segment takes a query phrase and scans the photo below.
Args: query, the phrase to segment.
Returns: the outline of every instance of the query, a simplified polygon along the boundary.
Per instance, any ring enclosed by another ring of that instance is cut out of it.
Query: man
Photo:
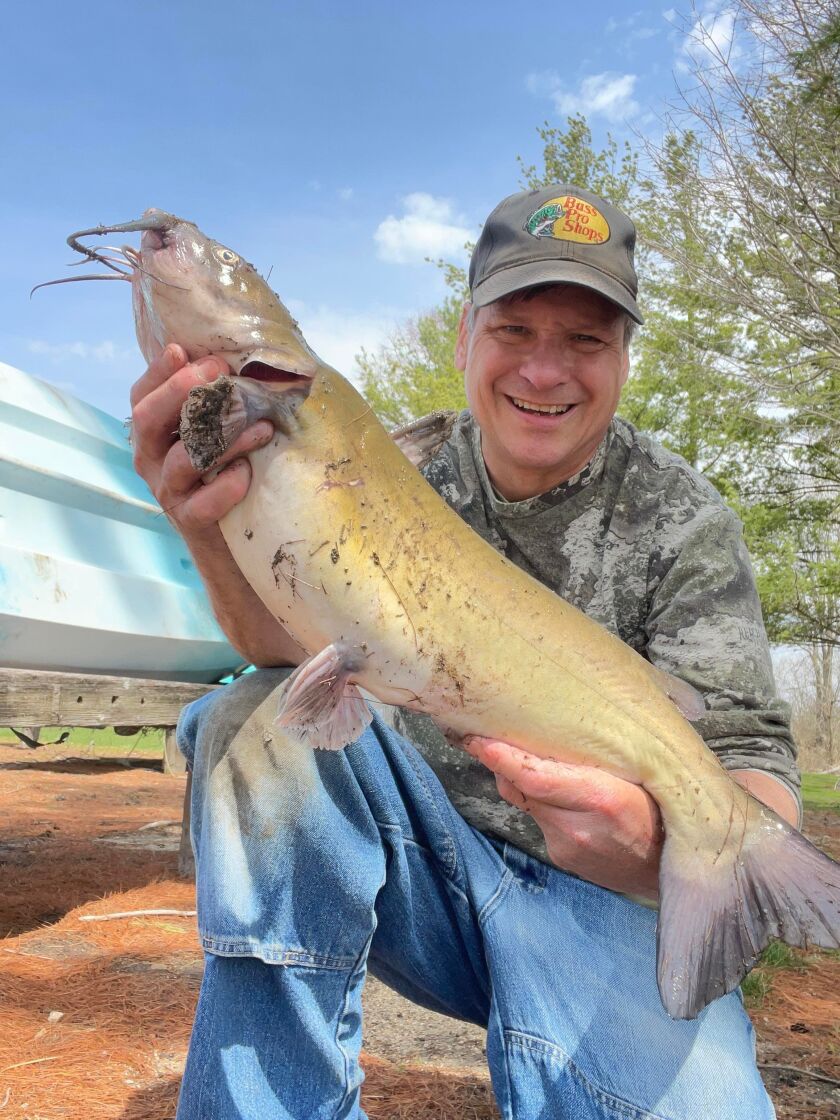
[[[755,1070],[751,1029],[736,993],[718,1000],[694,1022],[673,1022],[664,1014],[655,985],[655,912],[612,892],[655,898],[662,833],[657,807],[643,789],[596,769],[536,758],[512,745],[474,739],[454,748],[417,716],[396,720],[423,748],[419,753],[380,719],[342,753],[309,752],[278,742],[272,724],[281,672],[266,670],[188,709],[178,733],[194,765],[193,832],[206,969],[179,1110],[180,1118],[356,1117],[358,1108],[361,989],[367,968],[418,1003],[488,1026],[488,1059],[502,1115],[520,1120],[544,1117],[758,1118],[774,1115]],[[495,547],[658,664],[703,690],[708,711],[698,728],[737,780],[792,823],[799,818],[793,748],[774,688],[760,610],[737,521],[712,488],[685,464],[614,416],[629,365],[628,341],[638,313],[633,223],[609,203],[578,187],[556,186],[509,197],[489,216],[470,263],[471,302],[462,316],[456,353],[470,407],[425,473],[440,494]],[[296,664],[304,654],[255,597],[228,553],[216,521],[245,494],[251,477],[243,455],[273,435],[263,422],[241,436],[216,479],[203,486],[172,433],[188,389],[225,371],[216,358],[185,366],[183,352],[172,346],[134,387],[136,464],[188,542],[224,630],[243,654],[262,667]]]

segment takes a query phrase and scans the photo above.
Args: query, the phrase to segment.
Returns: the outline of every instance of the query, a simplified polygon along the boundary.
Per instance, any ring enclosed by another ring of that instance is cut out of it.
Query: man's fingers
[[[244,498],[250,484],[251,476],[250,465],[246,459],[238,458],[223,468],[208,485],[200,484],[175,507],[167,510],[185,531],[196,530],[205,530],[215,523]]]
[[[509,744],[481,738],[470,738],[465,745],[466,751],[481,761],[497,775],[511,783],[527,797],[550,803],[560,808],[581,811],[592,811],[605,808],[615,796],[616,784],[623,785],[622,780],[596,768],[569,764],[553,759],[542,758],[521,750]]]
[[[130,401],[132,407],[150,392],[164,383],[177,370],[187,364],[188,358],[184,349],[176,344],[170,344],[149,366],[146,371],[131,388]]]
[[[515,785],[510,781],[497,773],[496,778],[496,785],[499,793],[502,798],[515,806],[525,812],[529,812],[529,804],[528,799],[524,793]]]
[[[138,396],[133,406],[132,421],[133,441],[140,460],[161,460],[177,439],[181,408],[190,390],[195,386],[213,381],[227,371],[229,367],[223,360],[216,357],[207,357],[196,362],[176,369],[160,383],[150,386],[144,394]],[[143,382],[142,377],[135,387]]]
[[[249,464],[243,456],[252,450],[270,441],[274,435],[274,427],[268,421],[260,421],[242,433],[225,455],[224,459],[214,476],[204,483],[191,464],[183,444],[179,441],[171,449],[165,459],[161,476],[160,499],[166,513],[184,530],[205,529],[214,524],[244,498],[250,483],[251,474]]]
[[[165,492],[180,495],[190,492],[200,483],[201,476],[192,465],[183,444],[179,441],[171,449],[166,457],[162,474],[163,488]],[[262,420],[246,429],[226,451],[215,469],[223,468],[249,452],[269,442],[274,434],[273,425],[268,421]],[[210,479],[206,487],[211,487],[216,479]]]

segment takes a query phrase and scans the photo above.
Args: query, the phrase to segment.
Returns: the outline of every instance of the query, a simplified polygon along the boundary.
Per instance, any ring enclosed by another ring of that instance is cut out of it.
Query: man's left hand
[[[468,737],[461,746],[495,773],[498,791],[506,801],[531,815],[543,833],[549,858],[558,867],[602,887],[655,900],[658,896],[658,873],[664,833],[657,803],[643,788],[599,769],[541,758],[506,743],[479,737]]]

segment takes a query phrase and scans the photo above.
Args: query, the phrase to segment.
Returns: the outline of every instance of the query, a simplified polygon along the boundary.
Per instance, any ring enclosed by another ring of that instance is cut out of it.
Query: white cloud
[[[30,340],[27,344],[27,350],[52,362],[63,362],[69,359],[80,359],[85,361],[108,362],[123,360],[128,356],[136,356],[136,351],[132,351],[109,340],[105,340],[94,344],[80,341],[53,343],[41,340]]]
[[[360,313],[338,310],[325,306],[312,306],[298,300],[289,300],[289,308],[298,320],[305,337],[317,354],[351,381],[358,384],[358,369],[354,359],[362,348],[371,351],[375,350],[395,328],[401,316],[396,313]]]
[[[456,254],[474,233],[460,222],[464,220],[454,213],[451,201],[422,192],[415,192],[402,199],[404,213],[402,217],[388,216],[377,228],[374,235],[380,259],[396,263],[417,263],[434,256]]]
[[[341,200],[346,201],[350,200],[353,196],[354,192],[353,188],[349,187],[344,187],[340,189],[338,193]]]
[[[637,11],[623,19],[609,18],[605,25],[605,31],[609,34],[621,32],[624,41],[628,42],[652,38],[659,33],[656,27],[640,24],[641,19],[646,14],[642,11]]]
[[[677,50],[676,67],[678,71],[685,72],[695,67],[712,66],[721,59],[736,60],[739,52],[734,41],[735,27],[735,14],[732,9],[715,5],[708,5],[699,14],[683,37]]]
[[[620,122],[638,114],[641,106],[631,97],[637,81],[637,75],[607,71],[596,75],[590,75],[582,79],[576,90],[566,90],[559,75],[554,72],[546,72],[529,75],[527,79],[528,90],[538,96],[546,96],[552,98],[557,113],[566,116],[579,113],[588,117],[600,115],[613,122]]]

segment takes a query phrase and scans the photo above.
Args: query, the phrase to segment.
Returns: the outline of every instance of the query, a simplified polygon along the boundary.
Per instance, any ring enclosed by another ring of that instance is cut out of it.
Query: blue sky
[[[360,346],[374,347],[396,323],[437,303],[445,291],[439,273],[424,256],[459,258],[459,248],[498,201],[521,185],[517,156],[536,162],[542,149],[535,128],[545,121],[562,126],[570,111],[586,112],[597,138],[655,134],[686,54],[678,13],[664,4],[591,0],[584,4],[426,2],[421,4],[203,0],[80,0],[76,3],[33,0],[6,19],[0,142],[3,251],[0,255],[0,360],[48,380],[119,417],[127,414],[128,387],[145,366],[133,338],[128,284],[74,284],[29,294],[32,284],[65,275],[67,233],[99,223],[127,221],[152,205],[180,214],[256,263],[296,314],[315,349],[348,375]]]

